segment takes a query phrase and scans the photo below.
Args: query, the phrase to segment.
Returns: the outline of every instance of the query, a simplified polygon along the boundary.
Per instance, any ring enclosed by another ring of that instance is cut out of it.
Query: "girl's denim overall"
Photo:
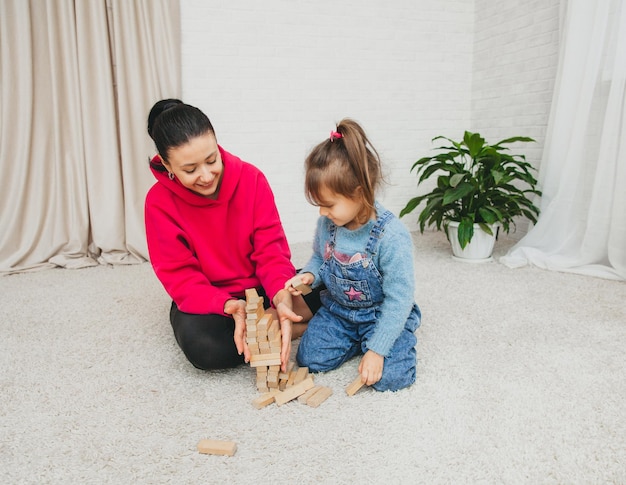
[[[298,365],[306,366],[313,372],[328,371],[336,368],[351,358],[367,351],[367,342],[369,337],[375,330],[383,299],[382,278],[373,260],[384,233],[384,226],[393,215],[388,211],[384,211],[378,218],[371,230],[363,259],[350,263],[343,263],[335,257],[336,226],[332,224],[329,239],[330,252],[320,269],[319,276],[328,289],[321,292],[322,305],[310,322],[300,342],[297,354]],[[409,317],[405,323],[403,331],[384,360],[384,366],[381,380],[372,386],[378,391],[396,390],[409,386],[415,381],[416,365],[416,339],[414,332],[420,324],[421,314],[418,306],[414,303]]]

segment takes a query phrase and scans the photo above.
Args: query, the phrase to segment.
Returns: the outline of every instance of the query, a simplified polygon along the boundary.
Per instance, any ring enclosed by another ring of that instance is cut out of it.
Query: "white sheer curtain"
[[[0,0],[0,274],[57,266],[76,268],[102,263],[124,264],[144,261],[147,255],[143,225],[143,202],[146,191],[153,182],[146,159],[154,150],[145,128],[148,110],[157,99],[180,96],[180,24],[178,0]]]
[[[566,0],[561,51],[549,126],[539,174],[543,195],[540,205],[542,212],[537,224],[501,260],[506,266],[515,267],[531,264],[543,268],[613,279],[626,280],[626,0]]]

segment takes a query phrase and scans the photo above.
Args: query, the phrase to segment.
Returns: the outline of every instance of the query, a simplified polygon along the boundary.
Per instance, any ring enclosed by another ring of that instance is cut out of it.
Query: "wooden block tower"
[[[246,289],[246,317],[247,343],[251,353],[250,362],[251,367],[255,367],[257,371],[257,389],[262,392],[267,392],[271,389],[279,389],[279,375],[281,360],[280,356],[281,348],[281,332],[278,320],[273,319],[271,314],[265,312],[263,298],[258,295],[256,288]]]
[[[288,363],[286,372],[280,372],[282,339],[281,330],[278,320],[274,319],[272,314],[265,312],[263,302],[255,288],[245,290],[246,304],[246,340],[250,353],[250,366],[256,368],[257,373],[256,380],[257,388],[262,394],[252,402],[258,410],[274,402],[279,406],[295,399],[310,391],[306,400],[300,401],[312,406],[316,407],[333,393],[331,389],[320,386],[314,386],[313,377],[305,366],[294,370],[292,361]]]

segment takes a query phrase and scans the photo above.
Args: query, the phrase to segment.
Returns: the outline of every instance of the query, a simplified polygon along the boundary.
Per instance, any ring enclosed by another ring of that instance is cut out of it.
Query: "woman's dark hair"
[[[205,134],[209,132],[215,134],[213,127],[208,117],[198,108],[188,105],[177,99],[163,99],[154,104],[148,116],[148,133],[153,140],[160,156],[166,162],[169,149],[178,147],[187,143],[192,139]]]

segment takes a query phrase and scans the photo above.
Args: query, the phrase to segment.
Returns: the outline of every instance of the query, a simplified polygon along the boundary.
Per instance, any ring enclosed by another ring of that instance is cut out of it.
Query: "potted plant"
[[[424,231],[425,227],[434,225],[438,231],[444,228],[456,257],[489,260],[499,226],[506,234],[515,223],[514,219],[521,216],[536,222],[539,210],[529,197],[542,194],[537,188],[537,181],[532,173],[535,169],[526,160],[524,155],[510,154],[507,145],[517,142],[534,142],[533,138],[518,136],[506,139],[490,146],[480,134],[465,131],[462,141],[458,142],[443,136],[436,136],[432,141],[445,140],[451,144],[437,147],[435,155],[421,158],[412,165],[410,172],[415,170],[418,177],[418,186],[436,176],[436,185],[428,193],[411,198],[400,213],[400,217],[412,212],[421,204],[425,203],[418,217],[420,232]],[[470,246],[479,240],[487,239],[487,249],[477,251]]]

